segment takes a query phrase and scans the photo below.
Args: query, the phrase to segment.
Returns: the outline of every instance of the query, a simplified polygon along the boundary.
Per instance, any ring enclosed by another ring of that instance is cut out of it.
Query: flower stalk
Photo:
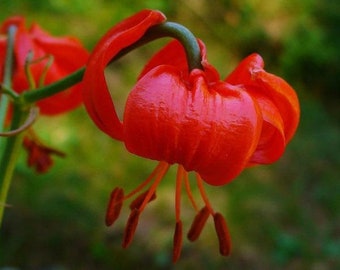
[[[23,135],[19,134],[6,139],[0,137],[0,150],[3,150],[0,153],[1,157],[0,162],[0,228],[2,223],[4,211],[6,204],[7,197],[16,161],[19,153],[21,140]],[[10,88],[12,83],[13,57],[15,35],[17,30],[16,26],[11,26],[8,30],[8,38],[4,71],[3,84],[4,88]],[[7,95],[3,94],[2,93],[0,103],[0,127],[2,132],[5,125],[7,110],[9,103],[9,99]],[[14,105],[14,112],[11,125],[11,129],[13,130],[18,129],[24,118],[25,114],[21,109]]]
[[[185,49],[188,61],[189,70],[197,69],[202,69],[201,60],[201,52],[196,38],[187,28],[177,23],[171,22],[167,22],[151,27],[140,40],[122,50],[110,61],[113,62],[130,52],[154,40],[165,37],[171,37],[179,40]],[[82,81],[85,70],[84,66],[63,79],[49,85],[37,88],[33,91],[24,92],[20,97],[20,102],[24,104],[33,103],[58,93]]]
[[[5,120],[9,103],[9,98],[7,94],[9,94],[13,92],[10,90],[11,86],[11,82],[13,65],[13,58],[14,44],[15,34],[17,30],[18,29],[14,26],[10,26],[8,30],[8,41],[6,51],[5,65],[3,77],[3,82],[0,89],[0,132],[4,130]],[[0,152],[2,148],[3,150],[2,144],[4,143],[4,139],[0,137]]]
[[[4,147],[1,160],[0,161],[0,229],[2,222],[3,218],[4,210],[6,204],[8,192],[10,187],[15,166],[18,157],[20,152],[24,132],[20,132],[22,133],[17,134],[6,139],[5,147]],[[16,105],[14,105],[14,114],[12,120],[11,126],[11,130],[18,129],[21,125],[24,119],[26,118],[27,112],[23,110]]]
[[[189,70],[198,69],[202,69],[201,60],[201,52],[196,38],[191,31],[182,25],[177,23],[171,22],[165,22],[160,24],[159,24],[152,27],[147,30],[143,37],[136,42],[129,46],[123,49],[113,58],[111,62],[118,59],[129,52],[145,44],[157,39],[164,37],[171,37],[179,41],[183,46],[186,53],[187,60],[188,62]]]
[[[41,87],[37,88],[33,91],[29,91],[25,92],[20,96],[20,100],[19,102],[23,104],[27,104],[34,103],[40,100],[47,98],[65,90],[66,89],[80,82],[81,82],[85,69],[85,67],[81,68],[62,79],[54,83]]]

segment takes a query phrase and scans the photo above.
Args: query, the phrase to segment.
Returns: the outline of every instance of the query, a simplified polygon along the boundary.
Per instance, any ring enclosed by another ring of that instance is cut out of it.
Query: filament
[[[198,213],[199,209],[194,199],[190,186],[188,174],[186,171],[184,174],[184,181],[187,194],[191,203],[193,207]]]
[[[142,190],[158,173],[164,166],[164,162],[159,162],[155,169],[152,172],[144,182],[143,182],[132,191],[128,194],[125,196],[123,200],[129,199],[130,198],[134,195]]]
[[[198,187],[201,194],[201,196],[206,206],[211,214],[212,215],[214,215],[214,211],[209,201],[207,194],[205,192],[203,185],[203,181],[199,174],[196,173],[196,178]]]
[[[159,170],[157,170],[157,173],[155,181],[152,184],[144,200],[139,209],[139,210],[141,213],[144,209],[146,205],[150,200],[155,192],[156,189],[160,182],[161,181],[168,170],[170,166],[168,163],[164,162],[161,161],[158,166],[159,168]],[[155,171],[157,168],[153,171],[155,172]]]
[[[175,200],[175,207],[176,221],[177,223],[180,219],[180,214],[181,196],[181,190],[183,177],[185,172],[184,168],[180,165],[178,165],[178,168],[176,178],[176,183]]]

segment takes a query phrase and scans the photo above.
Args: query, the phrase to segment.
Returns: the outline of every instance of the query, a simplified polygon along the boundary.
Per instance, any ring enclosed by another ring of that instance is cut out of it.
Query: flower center
[[[173,263],[179,259],[181,251],[183,239],[183,231],[181,217],[181,191],[184,182],[186,192],[192,205],[196,212],[196,214],[187,236],[190,241],[194,241],[198,239],[210,215],[213,217],[215,228],[219,242],[219,247],[221,255],[228,256],[230,252],[231,244],[230,237],[226,222],[223,216],[219,213],[214,211],[210,203],[204,188],[202,179],[199,174],[195,173],[197,185],[204,204],[200,210],[197,205],[191,190],[188,174],[185,170],[182,165],[178,165],[176,180],[175,203],[175,218],[176,222],[173,240]],[[129,246],[133,239],[138,223],[140,215],[147,205],[150,202],[156,198],[156,190],[159,184],[167,172],[170,166],[167,162],[161,161],[147,179],[143,182],[135,189],[125,196],[122,188],[117,187],[112,191],[107,209],[106,218],[106,225],[111,226],[118,218],[124,201],[132,197],[138,193],[140,193],[129,205],[131,211],[125,228],[122,245],[124,249]],[[149,188],[145,187],[151,183]],[[141,191],[146,188],[146,191]]]

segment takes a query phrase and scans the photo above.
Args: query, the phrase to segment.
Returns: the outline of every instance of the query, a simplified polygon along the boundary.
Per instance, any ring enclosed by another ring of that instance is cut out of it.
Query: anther
[[[123,204],[124,192],[122,188],[116,187],[111,193],[110,199],[108,205],[106,215],[105,222],[107,226],[111,226],[117,219],[118,218]]]
[[[140,213],[141,212],[137,209],[133,209],[131,212],[126,225],[123,238],[122,246],[123,248],[127,248],[132,241],[138,224]]]
[[[230,254],[231,248],[231,243],[230,236],[225,219],[224,218],[220,213],[215,213],[213,217],[214,217],[214,222],[215,228],[218,238],[219,242],[219,246],[220,254],[224,256],[228,256]]]
[[[181,220],[180,220],[176,222],[176,224],[175,231],[173,239],[173,254],[172,261],[175,263],[180,257],[182,247],[182,243],[183,237],[182,238],[183,233],[182,224]]]
[[[130,207],[131,210],[135,209],[139,209],[142,204],[144,201],[148,193],[148,191],[146,191],[141,194],[135,199],[131,202],[129,207]],[[148,202],[148,203],[156,199],[156,193],[153,193],[151,197]]]
[[[198,239],[210,214],[209,208],[205,206],[199,211],[195,217],[195,218],[187,235],[187,236],[190,241],[194,241]]]

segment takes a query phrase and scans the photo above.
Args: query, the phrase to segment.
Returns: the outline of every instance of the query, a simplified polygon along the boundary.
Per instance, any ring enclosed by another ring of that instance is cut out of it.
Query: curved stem
[[[146,32],[142,38],[133,44],[121,50],[110,62],[114,62],[126,54],[139,47],[159,38],[166,37],[172,37],[180,41],[186,52],[189,70],[198,69],[202,69],[201,60],[201,53],[199,45],[195,36],[185,27],[177,23],[170,22],[166,22],[152,27]],[[37,101],[48,97],[58,93],[82,81],[85,70],[84,66],[63,79],[43,87],[38,88],[33,91],[25,91],[20,97],[20,102],[24,104],[33,103]]]
[[[0,137],[8,137],[15,136],[26,130],[31,126],[33,125],[39,114],[39,108],[37,107],[31,107],[27,118],[23,124],[21,126],[14,130],[12,130],[5,132],[0,132]]]
[[[12,89],[7,87],[3,84],[1,85],[0,86],[0,93],[2,93],[9,96],[10,97],[14,100],[18,99],[19,98],[19,94],[18,94]]]
[[[23,93],[20,97],[21,102],[25,104],[26,103],[33,103],[39,100],[49,97],[62,91],[78,83],[82,80],[84,72],[85,72],[85,67],[83,67],[72,73],[66,77],[54,83],[50,84],[46,86],[37,88],[32,91],[27,91]]]
[[[121,50],[111,62],[112,62],[118,59],[134,49],[159,38],[166,37],[171,37],[177,39],[183,46],[185,50],[190,71],[194,69],[203,69],[201,63],[201,53],[199,45],[196,38],[192,33],[192,32],[185,27],[177,23],[171,22],[165,22],[158,25],[153,26],[146,32],[142,38],[135,43]]]
[[[166,22],[155,26],[148,31],[151,33],[159,36],[167,36],[172,37],[176,39],[181,42],[184,47],[186,53],[189,69],[190,71],[194,69],[202,69],[201,60],[201,53],[199,45],[195,36],[185,27],[177,23],[170,22]]]

